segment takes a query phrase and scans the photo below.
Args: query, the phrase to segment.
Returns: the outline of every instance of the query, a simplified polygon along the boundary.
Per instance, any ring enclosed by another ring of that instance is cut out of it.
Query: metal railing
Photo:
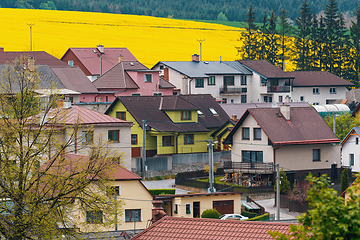
[[[247,88],[246,87],[240,88],[242,87],[232,87],[226,86],[228,87],[221,87],[220,90],[220,94],[236,94],[245,93],[247,92]]]
[[[268,163],[252,162],[241,162],[225,161],[224,164],[224,169],[230,169],[247,170],[256,170],[257,172],[269,170],[273,170],[273,168],[274,168],[272,163]]]
[[[267,86],[267,92],[290,92],[290,86]]]

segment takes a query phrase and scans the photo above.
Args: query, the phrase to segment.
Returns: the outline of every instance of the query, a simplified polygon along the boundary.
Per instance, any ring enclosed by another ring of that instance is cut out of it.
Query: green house
[[[146,121],[146,151],[147,157],[176,154],[191,153],[198,153],[207,152],[207,140],[212,139],[219,142],[214,147],[215,151],[225,150],[227,146],[223,146],[222,141],[227,135],[230,129],[233,125],[228,116],[222,108],[210,94],[199,94],[197,95],[182,95],[160,96],[120,96],[115,100],[105,113],[111,116],[135,123],[131,130],[131,137],[132,157],[140,157],[143,144],[143,121]]]

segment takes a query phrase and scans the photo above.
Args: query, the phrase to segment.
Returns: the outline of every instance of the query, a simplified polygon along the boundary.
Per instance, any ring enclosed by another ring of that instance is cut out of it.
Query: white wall
[[[304,102],[308,102],[310,104],[318,103],[320,105],[326,104],[326,100],[339,100],[346,99],[346,94],[347,90],[346,87],[335,87],[336,89],[336,94],[330,94],[330,87],[318,87],[319,89],[319,94],[313,94],[313,87],[295,87],[293,88],[292,97],[292,101],[295,102],[300,102],[300,97],[304,95]]]
[[[360,172],[360,145],[358,144],[356,144],[356,138],[359,138],[360,141],[360,139],[359,135],[355,134],[357,135],[350,135],[346,142],[343,144],[342,149],[341,155],[342,161],[342,165],[345,166],[351,167],[353,172]],[[350,159],[349,155],[351,154],[354,154],[354,166],[350,166]]]

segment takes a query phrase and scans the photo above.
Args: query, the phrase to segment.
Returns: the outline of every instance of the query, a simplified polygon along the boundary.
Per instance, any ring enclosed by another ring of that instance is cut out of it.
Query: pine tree
[[[262,44],[263,48],[266,51],[260,51],[263,52],[263,58],[274,65],[278,65],[280,62],[280,60],[278,56],[280,45],[279,41],[280,41],[276,27],[277,18],[272,10],[270,18],[264,12],[263,25],[261,29],[263,34],[263,40]]]
[[[360,75],[359,77],[360,71],[360,8],[358,8],[356,14],[356,22],[352,21],[352,25],[350,28],[350,37],[351,41],[350,42],[350,46],[352,47],[352,51],[351,53],[352,57],[351,68],[351,74],[352,74],[351,78],[353,83],[358,87],[360,84]]]
[[[289,57],[288,56],[290,49],[288,46],[289,44],[288,36],[290,36],[292,34],[293,30],[289,22],[288,23],[288,18],[287,11],[284,9],[282,9],[278,19],[279,28],[280,42],[280,48],[281,50],[280,57],[282,69],[285,70],[285,59],[286,61]]]

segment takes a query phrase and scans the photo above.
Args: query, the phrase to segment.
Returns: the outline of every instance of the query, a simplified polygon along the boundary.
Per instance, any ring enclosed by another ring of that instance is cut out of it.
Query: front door
[[[200,202],[193,202],[193,218],[199,218],[200,216]]]

